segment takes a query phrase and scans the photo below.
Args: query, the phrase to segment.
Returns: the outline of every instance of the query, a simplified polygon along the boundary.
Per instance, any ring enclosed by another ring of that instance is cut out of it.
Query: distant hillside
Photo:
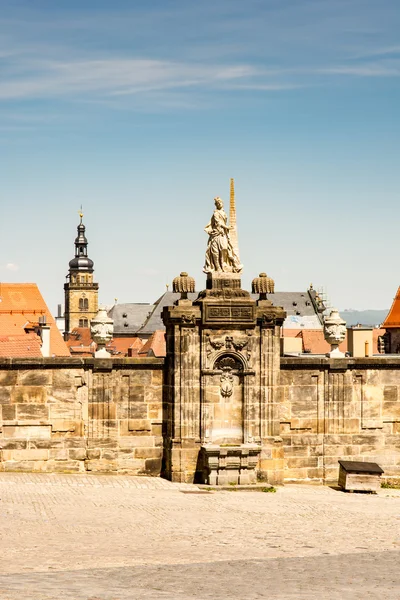
[[[382,323],[386,317],[390,309],[384,310],[367,310],[359,311],[350,309],[346,310],[340,311],[340,315],[346,322],[347,326],[358,325],[356,324],[369,325],[378,325]]]

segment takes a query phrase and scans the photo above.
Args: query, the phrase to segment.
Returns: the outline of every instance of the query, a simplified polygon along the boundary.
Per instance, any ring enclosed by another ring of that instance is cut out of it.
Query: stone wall
[[[283,480],[311,480],[337,481],[339,459],[370,461],[376,462],[384,468],[386,476],[400,477],[400,358],[386,357],[335,359],[301,357],[301,358],[281,358],[280,383],[280,397],[281,411],[280,422],[284,461]]]
[[[0,469],[8,471],[58,471],[62,472],[97,471],[159,475],[161,470],[162,452],[162,398],[163,360],[151,358],[111,359],[53,358],[39,359],[0,359],[1,455]]]
[[[167,360],[151,358],[108,359],[56,358],[28,359],[0,359],[0,398],[1,418],[0,441],[0,469],[8,471],[52,471],[67,472],[92,471],[158,475],[162,473],[163,445],[164,440],[164,472],[174,479],[171,460],[187,461],[186,471],[193,477],[201,446],[201,422],[208,418],[197,399],[200,381],[192,375],[201,368],[188,351],[187,336],[197,335],[194,327],[184,321],[178,326],[182,363],[180,389],[176,388],[172,377],[177,371]],[[267,429],[258,443],[261,447],[257,471],[261,479],[274,483],[289,481],[337,481],[338,460],[342,458],[377,462],[385,469],[385,476],[400,477],[400,357],[386,357],[331,359],[312,357],[280,358],[276,356],[277,369],[265,368],[265,377],[274,372],[274,381],[263,380],[257,389],[263,393],[260,406]],[[232,423],[227,424],[235,435],[241,417],[251,438],[241,446],[242,450],[253,444],[256,433],[251,427],[251,405],[245,402],[240,410],[239,399],[245,399],[242,379],[253,375],[232,375],[233,393],[223,401],[218,397],[221,381],[213,387],[212,382],[216,375],[204,369],[203,378],[210,377],[208,394],[215,395],[213,419],[216,423],[232,398]],[[172,400],[171,386],[188,400],[184,406]],[[235,462],[233,444],[239,440],[231,438],[225,446]],[[206,360],[209,342],[205,330],[202,356]],[[195,438],[192,443],[181,441],[184,436]],[[270,329],[262,329],[263,336],[272,335]],[[169,336],[169,344],[176,343],[177,336]],[[256,387],[248,386],[247,394],[255,392]],[[205,422],[205,431],[215,424]],[[175,455],[177,445],[183,448]],[[179,425],[181,438],[176,438]]]

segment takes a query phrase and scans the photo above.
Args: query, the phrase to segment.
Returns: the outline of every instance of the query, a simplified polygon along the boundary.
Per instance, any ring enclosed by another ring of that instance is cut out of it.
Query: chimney
[[[42,340],[41,352],[43,357],[51,357],[50,338],[50,326],[46,324],[46,315],[42,315],[44,316],[39,317],[39,328],[40,336]]]

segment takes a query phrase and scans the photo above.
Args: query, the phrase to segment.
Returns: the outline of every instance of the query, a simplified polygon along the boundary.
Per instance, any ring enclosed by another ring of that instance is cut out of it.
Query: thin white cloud
[[[384,57],[396,55],[400,55],[400,45],[390,45],[392,46],[387,46],[375,48],[365,48],[364,50],[354,53],[350,58],[356,59],[380,57]]]
[[[400,76],[400,64],[388,64],[383,63],[379,64],[356,64],[335,66],[318,69],[317,72],[327,75],[342,75],[364,77],[396,77]]]
[[[195,89],[210,90],[227,89],[263,91],[282,91],[313,85],[317,76],[398,77],[400,74],[400,61],[392,59],[372,62],[335,64],[322,66],[271,68],[267,69],[246,64],[214,65],[135,58],[110,58],[108,59],[67,61],[27,59],[14,65],[14,72],[6,71],[0,84],[0,100],[67,97],[78,97],[82,99],[105,98],[143,94],[163,91]]]
[[[157,60],[124,58],[122,59],[110,59],[75,61],[71,62],[30,60],[25,63],[25,73],[16,72],[13,76],[4,77],[0,84],[0,99],[41,98],[99,92],[104,94],[119,95],[141,93],[161,89],[182,88],[198,86],[217,87],[219,82],[241,80],[259,75],[258,69],[248,65],[224,65],[208,66],[200,64],[191,64]]]
[[[5,265],[5,269],[12,272],[15,272],[19,270],[19,265],[18,265],[14,263],[8,263]]]

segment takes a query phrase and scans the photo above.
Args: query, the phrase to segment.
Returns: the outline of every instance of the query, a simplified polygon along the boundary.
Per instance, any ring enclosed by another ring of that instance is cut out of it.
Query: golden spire
[[[237,232],[236,208],[235,199],[234,178],[230,178],[230,224],[231,228],[230,233],[230,239],[234,250],[237,256],[239,257],[238,239]]]
[[[80,211],[78,212],[80,219],[80,223],[82,223],[82,220],[84,215],[83,214],[83,210],[82,205],[81,203]]]

